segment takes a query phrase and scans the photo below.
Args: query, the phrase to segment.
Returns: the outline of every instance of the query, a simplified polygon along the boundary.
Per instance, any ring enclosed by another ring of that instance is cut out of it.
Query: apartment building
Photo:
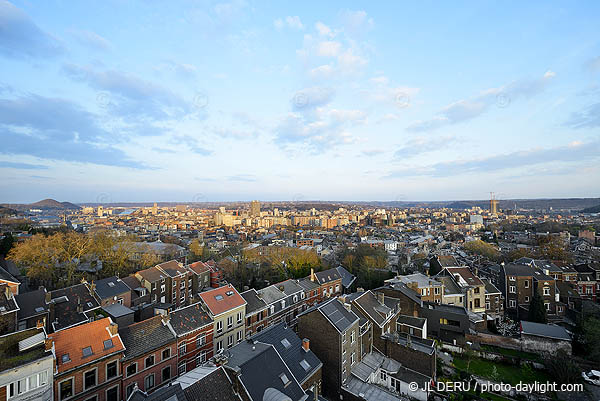
[[[232,285],[228,285],[213,289],[200,294],[201,302],[205,305],[210,316],[214,321],[213,344],[213,354],[217,354],[232,347],[245,339],[245,316],[246,302]]]
[[[203,304],[199,302],[198,303],[179,309],[163,317],[175,333],[177,337],[177,376],[188,372],[206,362],[209,358],[213,356],[213,344],[214,322],[210,315],[205,309]]]

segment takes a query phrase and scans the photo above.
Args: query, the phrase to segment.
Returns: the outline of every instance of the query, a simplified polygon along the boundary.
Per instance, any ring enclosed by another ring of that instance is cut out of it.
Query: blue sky
[[[596,2],[383,2],[117,1],[0,1],[0,150],[1,202],[30,202],[49,197],[76,202],[279,200],[424,200],[485,199],[492,190],[501,198],[568,197],[600,196],[600,5]]]

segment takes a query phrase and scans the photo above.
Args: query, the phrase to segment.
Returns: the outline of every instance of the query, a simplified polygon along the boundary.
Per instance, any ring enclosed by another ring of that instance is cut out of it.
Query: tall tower
[[[257,200],[253,200],[251,203],[251,210],[250,210],[252,218],[253,217],[260,217],[260,210],[261,206],[259,201]]]
[[[152,209],[152,213],[153,215],[157,215],[158,213],[157,205],[156,201],[153,205]]]
[[[494,192],[490,192],[491,197],[490,198],[490,213],[493,214],[497,214],[497,211],[498,201],[495,197]]]

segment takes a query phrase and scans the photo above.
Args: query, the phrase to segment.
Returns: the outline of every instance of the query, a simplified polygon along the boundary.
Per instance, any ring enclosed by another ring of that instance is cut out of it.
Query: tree
[[[536,290],[533,295],[529,306],[529,310],[528,317],[529,321],[540,323],[547,323],[546,309],[544,304],[543,299]]]
[[[5,256],[8,254],[14,243],[15,242],[13,237],[11,233],[5,233],[3,237],[0,241],[0,255]]]
[[[491,260],[500,260],[500,253],[496,247],[492,245],[481,240],[474,240],[476,241],[471,241],[464,244],[464,249],[471,253],[484,256]]]
[[[204,252],[204,247],[200,242],[198,239],[193,239],[195,240],[192,240],[189,246],[190,253],[189,258],[189,262],[194,262],[202,259]]]
[[[554,379],[560,383],[576,383],[581,381],[581,376],[579,367],[573,362],[571,357],[562,349],[556,352],[556,354],[549,354],[544,357],[544,365]]]
[[[600,320],[596,317],[590,316],[582,322],[582,341],[586,348],[586,357],[597,362],[600,362]]]

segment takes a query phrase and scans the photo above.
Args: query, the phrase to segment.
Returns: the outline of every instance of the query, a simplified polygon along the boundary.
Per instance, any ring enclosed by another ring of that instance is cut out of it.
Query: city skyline
[[[31,203],[47,198],[75,202],[223,202],[240,200],[423,201],[486,199],[493,190],[500,199],[598,197],[600,187],[600,41],[597,25],[599,6],[593,2],[570,4],[535,2],[504,7],[487,4],[353,4],[337,3],[268,4],[256,2],[188,2],[92,3],[0,1],[0,130],[2,137],[0,160],[3,188],[0,203]]]

